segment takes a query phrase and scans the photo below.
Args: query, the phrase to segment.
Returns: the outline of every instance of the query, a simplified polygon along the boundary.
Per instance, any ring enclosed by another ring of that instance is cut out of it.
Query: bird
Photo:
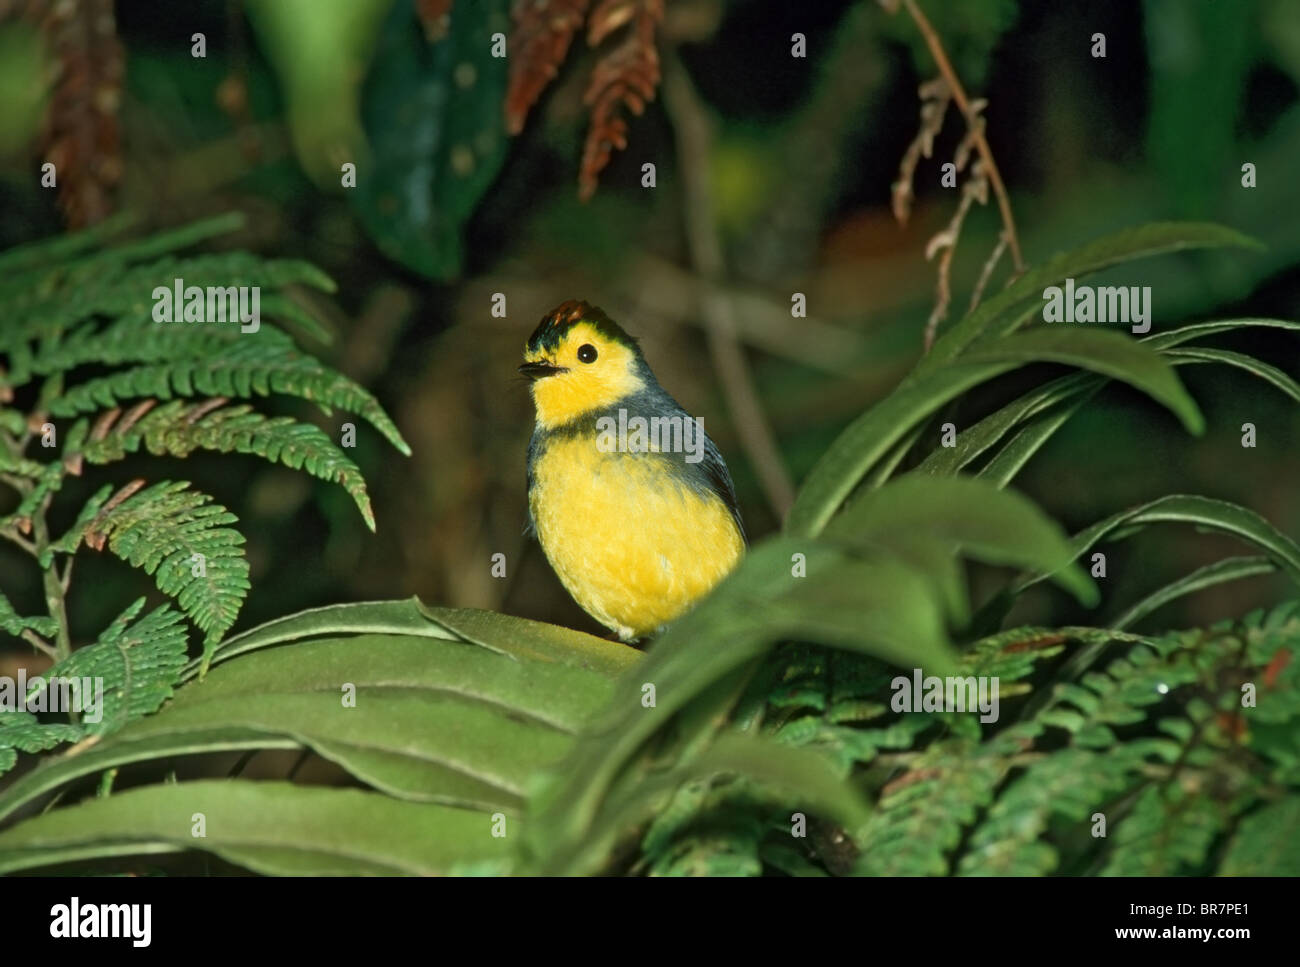
[[[529,380],[536,419],[527,454],[528,530],[536,536],[547,559],[567,591],[588,614],[625,643],[652,637],[688,610],[737,566],[746,548],[745,532],[728,466],[699,419],[694,419],[659,385],[637,341],[597,306],[569,299],[546,314],[527,341],[519,372]]]

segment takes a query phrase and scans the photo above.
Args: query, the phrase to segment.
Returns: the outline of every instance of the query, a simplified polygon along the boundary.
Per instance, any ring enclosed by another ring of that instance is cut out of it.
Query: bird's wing
[[[534,471],[535,461],[540,449],[540,432],[535,430],[531,438],[527,452],[526,471],[526,503],[528,510],[528,518],[523,532],[525,537],[532,537],[537,535],[536,526],[533,518],[531,497],[535,479]]]
[[[709,483],[709,489],[720,498],[729,511],[740,533],[742,541],[747,541],[735,494],[733,482],[726,464],[714,442],[705,433],[704,457],[700,464]]]

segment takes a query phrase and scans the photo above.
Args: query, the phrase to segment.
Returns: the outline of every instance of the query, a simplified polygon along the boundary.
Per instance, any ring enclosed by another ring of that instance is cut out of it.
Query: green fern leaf
[[[138,621],[134,620],[145,604],[145,598],[139,598],[105,629],[94,644],[78,650],[50,670],[49,676],[98,679],[103,681],[103,703],[95,723],[82,716],[86,734],[107,734],[133,720],[156,711],[173,693],[187,659],[187,639],[182,615],[165,603]]]
[[[16,509],[8,515],[0,519],[0,527],[16,526],[25,532],[33,515],[37,513],[43,503],[61,488],[66,476],[66,470],[60,462],[40,466],[39,476],[35,480],[35,486],[25,494]]]
[[[1099,806],[1125,787],[1140,760],[1123,749],[1108,754],[1069,747],[1031,765],[1001,793],[971,837],[958,869],[962,875],[1041,875],[1054,871],[1059,859],[1057,850],[1049,843],[1040,841],[1052,816],[1060,816],[1082,829]]]
[[[92,321],[78,326],[56,339],[41,340],[27,367],[33,376],[67,371],[89,364],[116,366],[132,363],[155,363],[186,359],[201,360],[230,351],[241,340],[256,340],[260,347],[280,353],[292,351],[295,345],[287,334],[264,322],[256,333],[244,334],[236,327],[215,325],[197,326],[145,323],[134,315],[126,315],[101,326]],[[20,385],[20,381],[11,373],[7,379],[10,386]]]
[[[212,502],[208,495],[189,489],[190,483],[165,481],[131,495],[114,506],[111,500],[84,532],[85,540],[98,548],[107,544],[114,554],[153,575],[159,590],[175,599],[185,613],[205,635],[205,653],[209,652],[234,623],[249,587],[248,566],[242,547],[245,538],[234,529],[224,526],[238,519],[225,508]]]
[[[949,857],[960,841],[963,828],[973,822],[981,809],[989,803],[1008,767],[1004,759],[962,741],[948,741],[931,745],[908,772],[888,784],[860,836],[862,854],[855,872],[861,875],[946,875],[949,871]]]
[[[30,629],[48,638],[54,636],[57,632],[57,623],[53,618],[46,616],[23,617],[17,614],[8,598],[0,591],[0,628],[7,633],[16,637],[20,635],[24,629]]]
[[[1171,876],[1196,872],[1203,863],[1213,841],[1225,823],[1221,809],[1212,799],[1199,792],[1190,792],[1177,785],[1161,786],[1151,785],[1143,791],[1131,813],[1121,820],[1115,833],[1109,860],[1101,874],[1112,876]]]
[[[248,406],[227,407],[202,414],[210,405],[210,400],[195,406],[182,401],[174,401],[151,411],[121,431],[111,430],[101,439],[86,445],[81,452],[89,463],[104,464],[138,451],[142,443],[150,453],[184,458],[197,449],[253,454],[295,469],[303,469],[322,480],[340,484],[354,500],[368,527],[373,531],[375,524],[364,479],[359,469],[320,428],[286,417],[270,418],[252,411]]]
[[[80,740],[84,733],[79,726],[61,723],[40,723],[35,716],[24,710],[16,710],[16,705],[22,702],[24,697],[13,695],[0,704],[0,776],[11,768],[17,761],[17,752],[38,753],[54,747],[64,742]],[[15,687],[12,682],[0,683],[0,694]]]
[[[246,398],[280,393],[314,401],[327,415],[334,406],[363,416],[406,456],[411,450],[370,392],[310,357],[289,350],[272,355],[260,350],[253,339],[208,359],[144,365],[79,384],[51,403],[51,414],[58,416],[72,416],[117,406],[131,399],[148,398],[167,400],[177,397],[216,396]]]
[[[1267,805],[1244,818],[1227,846],[1219,872],[1224,876],[1293,877],[1300,876],[1300,795],[1291,795],[1284,799]]]
[[[22,342],[62,332],[81,320],[98,315],[113,317],[130,314],[142,328],[160,325],[152,320],[154,289],[171,287],[178,278],[186,289],[195,286],[205,291],[210,287],[255,287],[273,290],[291,283],[304,283],[330,292],[335,288],[331,280],[312,265],[298,260],[266,260],[245,252],[230,252],[182,258],[171,256],[126,268],[95,265],[89,270],[73,270],[54,277],[53,282],[4,293],[10,322],[0,339],[0,349],[11,350]],[[238,332],[238,322],[228,321],[223,323]],[[188,329],[184,323],[164,323]],[[208,322],[209,327],[220,326],[222,322]]]

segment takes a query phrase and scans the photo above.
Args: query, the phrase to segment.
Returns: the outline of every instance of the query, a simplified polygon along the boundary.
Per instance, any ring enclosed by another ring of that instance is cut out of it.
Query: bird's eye
[[[584,363],[591,363],[595,361],[598,354],[596,348],[590,344],[584,344],[577,349],[577,356],[578,360]]]

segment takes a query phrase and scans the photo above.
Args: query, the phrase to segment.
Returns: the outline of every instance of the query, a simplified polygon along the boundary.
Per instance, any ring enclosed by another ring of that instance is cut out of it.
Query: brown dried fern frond
[[[607,166],[614,150],[626,148],[628,124],[622,112],[640,115],[655,96],[660,80],[660,65],[655,36],[664,16],[664,0],[599,0],[587,15],[592,0],[517,0],[512,9],[514,26],[510,40],[511,66],[505,105],[506,127],[511,134],[518,134],[530,111],[567,56],[574,34],[585,25],[589,47],[599,47],[621,31],[624,35],[598,56],[583,101],[591,110],[591,124],[585,140],[579,176],[579,197],[585,201],[595,193],[600,172]]]
[[[506,126],[510,134],[518,134],[522,129],[529,112],[544,90],[556,76],[567,55],[573,36],[583,25],[590,0],[516,0],[511,11],[514,24],[509,41],[511,55],[507,92],[504,106]]]
[[[663,0],[604,0],[592,14],[588,26],[588,42],[594,48],[619,29],[626,30],[624,38],[597,62],[584,101],[592,108],[592,121],[585,144],[579,178],[579,196],[585,201],[595,193],[600,172],[607,165],[614,149],[626,149],[627,122],[620,111],[624,108],[639,116],[653,99],[661,77],[658,53],[655,44],[656,29],[663,16]]]
[[[114,210],[113,194],[122,174],[118,113],[124,69],[124,52],[117,36],[112,0],[83,0],[73,3],[48,0],[0,3],[0,20],[16,14],[41,28],[57,68],[41,138],[43,158],[55,166],[60,207],[70,228],[80,228],[102,220]]]
[[[927,261],[939,255],[936,302],[924,331],[924,346],[927,353],[933,344],[939,324],[947,315],[951,299],[949,276],[951,264],[964,220],[973,202],[986,205],[991,191],[996,198],[1003,224],[997,245],[985,262],[971,296],[970,311],[975,309],[993,272],[1005,251],[1012,255],[1013,280],[1025,271],[1009,199],[985,135],[984,111],[988,101],[968,98],[945,52],[937,34],[915,0],[877,0],[891,14],[905,8],[923,36],[940,72],[938,77],[921,86],[920,130],[902,158],[899,177],[892,187],[892,209],[897,220],[905,225],[910,213],[915,169],[921,157],[931,157],[935,135],[940,131],[950,104],[955,104],[966,122],[967,130],[955,152],[953,164],[958,174],[970,167],[969,177],[963,185],[958,209],[947,226],[932,237],[925,248]]]

